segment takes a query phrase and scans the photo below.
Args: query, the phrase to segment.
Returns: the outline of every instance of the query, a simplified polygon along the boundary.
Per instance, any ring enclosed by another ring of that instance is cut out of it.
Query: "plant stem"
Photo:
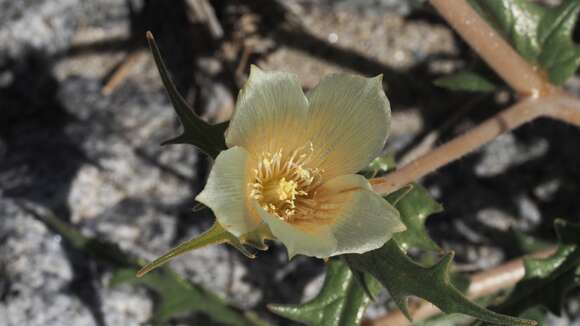
[[[538,68],[533,66],[521,57],[465,0],[430,0],[431,4],[462,37],[494,70],[504,80],[518,93],[527,96],[537,96],[550,93],[552,88]]]
[[[563,121],[580,127],[580,100],[562,92],[558,92],[553,95],[544,97],[525,99],[499,113],[462,135],[439,147],[434,149],[401,168],[382,177],[369,180],[375,192],[382,194],[389,194],[441,167],[450,163],[475,150],[503,133],[514,129],[527,122],[543,116]]]
[[[372,179],[370,181],[374,191],[383,194],[388,194],[399,189],[404,186],[449,163],[458,159],[497,137],[497,136],[537,117],[542,113],[541,107],[543,100],[530,99],[521,102],[499,113],[466,133],[431,151],[399,169],[390,173],[383,177]]]
[[[552,104],[545,114],[546,116],[563,121],[576,126],[580,128],[580,99],[577,98],[568,94],[563,93],[559,96],[555,97]]]
[[[473,151],[503,133],[513,129],[540,116],[547,116],[573,124],[580,127],[580,101],[550,84],[539,70],[528,63],[489,25],[484,21],[465,0],[431,0],[431,3],[448,22],[491,67],[513,88],[520,94],[526,96],[521,101],[466,133],[439,147],[429,152],[399,169],[383,177],[370,180],[375,191],[382,194],[388,194]]]
[[[557,248],[553,247],[525,257],[522,257],[509,261],[497,267],[475,274],[470,277],[470,285],[467,291],[467,296],[471,299],[477,299],[495,293],[499,291],[513,286],[524,277],[525,273],[523,262],[526,257],[543,258],[552,254]],[[402,314],[400,310],[395,310],[384,316],[371,320],[367,320],[363,322],[363,326],[404,326],[410,324],[409,320]],[[440,313],[440,310],[435,306],[423,300],[410,309],[412,316],[415,321],[425,319]]]

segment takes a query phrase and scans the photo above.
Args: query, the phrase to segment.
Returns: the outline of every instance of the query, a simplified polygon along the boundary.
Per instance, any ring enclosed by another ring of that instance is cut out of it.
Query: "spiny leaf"
[[[370,297],[377,293],[380,285],[373,277],[356,269],[350,270],[340,262],[331,261],[328,267],[327,275],[322,289],[316,298],[309,302],[301,305],[276,305],[271,307],[273,311],[287,318],[311,325],[356,325],[360,319],[353,318],[362,314],[368,303]],[[427,250],[439,251],[439,247],[431,240],[424,226],[424,222],[428,216],[442,210],[441,206],[432,199],[424,188],[417,184],[413,184],[390,195],[386,199],[399,210],[402,220],[407,226],[407,231],[397,234],[396,241],[408,248],[415,247]],[[382,173],[395,167],[391,158],[383,165],[383,158],[374,166],[369,167],[366,172]],[[354,306],[346,314],[342,306],[348,303]]]
[[[561,84],[574,74],[580,63],[580,46],[574,43],[572,36],[580,7],[580,0],[564,0],[562,4],[556,7],[545,7],[528,0],[470,0],[471,5],[482,14],[489,22],[495,26],[523,57],[544,69],[552,82],[556,84]]]
[[[220,151],[226,149],[224,133],[228,126],[227,122],[215,125],[212,125],[202,120],[189,106],[177,90],[171,78],[168,70],[163,60],[159,49],[151,32],[147,32],[146,36],[156,64],[163,82],[176,113],[178,116],[183,127],[183,133],[179,136],[161,143],[164,144],[182,144],[186,143],[194,146],[214,158],[218,155]]]
[[[434,85],[444,88],[456,91],[483,92],[489,92],[494,91],[496,87],[493,83],[482,76],[474,72],[468,71],[462,71],[457,73],[439,78],[434,81]]]
[[[402,222],[406,225],[407,229],[406,231],[394,234],[394,238],[405,251],[412,247],[425,250],[436,251],[440,251],[439,247],[430,237],[425,227],[426,219],[431,215],[442,211],[443,209],[441,205],[433,200],[426,190],[419,184],[414,183],[385,197],[385,199],[399,211]],[[396,169],[396,164],[392,154],[376,157],[361,173],[366,177],[371,178],[381,176],[392,170]]]
[[[407,298],[412,295],[422,298],[432,303],[446,313],[460,313],[472,316],[487,322],[503,325],[535,325],[536,322],[499,314],[486,309],[470,301],[458,290],[451,284],[449,273],[449,266],[453,258],[452,254],[445,255],[437,264],[430,267],[423,267],[411,260],[401,249],[395,241],[391,240],[381,248],[364,254],[354,254],[344,255],[351,268],[368,273],[374,277],[386,287],[400,310],[410,319],[410,315],[407,305]]]
[[[406,251],[411,247],[413,247],[425,250],[440,251],[439,247],[430,237],[425,227],[426,219],[431,215],[442,211],[443,209],[441,205],[433,200],[425,188],[418,184],[414,183],[408,188],[404,188],[393,193],[385,198],[399,211],[402,222],[406,225],[407,229],[403,232],[397,233],[393,237],[402,249]]]
[[[158,269],[139,279],[134,276],[141,263],[135,259],[126,254],[117,246],[111,243],[84,236],[78,230],[51,214],[42,215],[34,214],[41,220],[66,240],[74,248],[90,255],[99,261],[113,267],[113,277],[110,285],[114,286],[126,282],[145,285],[156,293],[159,297],[155,304],[152,322],[156,324],[165,324],[172,317],[189,313],[200,312],[206,314],[213,320],[223,325],[239,326],[262,325],[260,321],[228,305],[224,301],[208,291],[180,277],[168,268]]]
[[[190,251],[212,245],[226,243],[237,249],[248,258],[255,258],[254,254],[248,251],[244,245],[249,245],[259,250],[268,250],[268,247],[264,241],[268,239],[273,239],[272,234],[267,226],[263,224],[251,232],[243,235],[239,239],[227,231],[216,221],[211,228],[200,235],[179,245],[143,267],[137,273],[137,277],[142,277],[146,274],[168,262],[174,258]]]
[[[213,226],[208,230],[200,235],[177,246],[145,266],[137,272],[137,277],[142,277],[149,272],[161,266],[176,257],[190,251],[214,244],[230,243],[241,251],[246,255],[253,258],[253,255],[247,251],[235,236],[228,232],[218,223],[214,222]]]
[[[214,244],[220,244],[227,243],[237,249],[249,258],[255,258],[255,255],[247,250],[244,245],[246,244],[251,245],[260,250],[267,250],[268,246],[264,242],[265,239],[272,239],[270,231],[265,225],[260,226],[254,231],[247,234],[243,235],[239,239],[227,231],[216,221],[210,229],[198,236],[179,245],[147,265],[138,271],[137,277],[142,277],[147,273],[161,266],[174,258],[190,251]]]
[[[530,307],[539,306],[545,307],[555,314],[559,315],[566,294],[574,288],[580,286],[580,224],[574,224],[561,220],[555,220],[555,227],[560,244],[557,250],[552,256],[542,259],[529,258],[525,260],[524,265],[526,272],[525,277],[519,282],[506,300],[496,308],[499,311],[514,314],[519,314]]]
[[[545,250],[554,245],[552,243],[547,241],[524,233],[513,228],[510,233],[510,237],[513,238],[513,245],[523,253],[521,254],[529,254],[543,250]]]
[[[342,260],[336,259],[331,259],[327,265],[327,269],[323,287],[317,296],[312,300],[306,303],[297,305],[269,305],[269,309],[275,313],[286,318],[309,325],[332,326],[350,326],[359,325],[365,310],[371,299],[366,295],[365,291],[361,285],[357,280],[349,268]],[[380,289],[380,284],[375,280],[370,277],[366,277],[366,283],[369,287],[369,292],[377,293]]]

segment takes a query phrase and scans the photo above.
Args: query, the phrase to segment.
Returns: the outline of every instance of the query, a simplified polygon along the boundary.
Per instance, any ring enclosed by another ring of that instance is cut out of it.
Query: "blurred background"
[[[145,42],[145,31],[152,30],[179,90],[201,116],[212,122],[228,120],[234,108],[236,95],[246,78],[252,62],[267,70],[283,70],[297,73],[307,91],[324,75],[336,72],[350,72],[370,76],[382,73],[393,110],[392,132],[385,152],[394,153],[399,162],[405,162],[486,119],[514,100],[512,93],[484,65],[433,10],[414,1],[398,0],[310,0],[215,0],[0,0],[0,325],[142,325],[152,318],[159,298],[145,287],[132,285],[108,286],[116,267],[67,242],[42,216],[54,215],[88,237],[117,244],[128,256],[149,260],[208,228],[214,220],[207,210],[195,211],[193,197],[203,188],[210,161],[188,145],[159,146],[161,142],[177,134],[179,126]],[[458,271],[477,272],[519,255],[512,242],[514,229],[545,239],[553,239],[552,220],[557,217],[578,220],[580,205],[580,131],[557,121],[539,120],[499,138],[481,150],[427,177],[423,183],[446,210],[429,220],[428,227],[434,239],[446,249],[455,250]],[[301,256],[288,261],[284,248],[276,245],[251,261],[231,248],[221,245],[194,251],[169,264],[180,275],[225,299],[237,309],[250,310],[272,325],[293,325],[267,311],[267,303],[296,303],[314,296],[322,284],[324,269],[322,261]],[[466,67],[477,69],[498,83],[494,91],[483,93],[452,92],[433,86],[434,79]],[[580,306],[577,292],[561,318],[549,317],[550,325],[580,325]],[[208,325],[203,313],[190,313],[171,318],[167,325]],[[386,293],[366,312],[369,318],[381,316],[392,306]],[[575,75],[564,87],[580,96],[580,79]]]

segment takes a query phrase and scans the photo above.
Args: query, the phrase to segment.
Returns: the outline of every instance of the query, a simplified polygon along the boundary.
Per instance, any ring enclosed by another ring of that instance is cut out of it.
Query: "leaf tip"
[[[145,267],[141,269],[136,273],[136,277],[139,278],[141,278],[150,271],[145,268],[148,266]]]
[[[143,267],[136,273],[136,277],[138,278],[142,278],[143,277],[148,273],[164,264],[165,261],[161,262],[161,261],[162,260],[158,259],[154,261],[150,263],[149,263]]]
[[[280,316],[292,319],[293,315],[289,306],[277,304],[267,304],[266,306],[268,310]]]

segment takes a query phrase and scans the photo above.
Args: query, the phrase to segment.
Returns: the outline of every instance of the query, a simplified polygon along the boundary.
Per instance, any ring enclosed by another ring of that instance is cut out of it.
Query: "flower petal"
[[[300,145],[296,135],[306,128],[306,123],[308,107],[308,101],[302,90],[300,82],[295,75],[282,72],[264,72],[256,66],[252,66],[249,78],[245,85],[239,94],[234,115],[230,123],[226,136],[226,142],[228,146],[242,146],[252,154],[258,155],[263,151],[275,152],[281,149],[291,150]]]
[[[382,76],[367,78],[351,75],[342,74],[325,77],[308,96],[310,103],[308,137],[313,143],[316,157],[314,165],[324,168],[326,180],[339,175],[355,173],[363,168],[380,153],[388,135],[390,124],[390,104],[382,88]]]
[[[321,258],[329,257],[335,250],[336,246],[336,240],[331,233],[329,228],[325,227],[319,228],[317,230],[301,228],[286,222],[277,217],[272,215],[266,211],[256,202],[256,210],[264,222],[267,223],[273,235],[285,245],[287,249],[289,258],[291,258],[297,254],[301,254]]]
[[[218,222],[229,232],[238,237],[255,229],[261,222],[257,216],[248,209],[247,200],[247,186],[248,182],[247,177],[249,154],[245,149],[236,146],[220,153],[217,157],[209,175],[207,183],[204,189],[196,198],[196,200],[208,206],[214,213]]]
[[[405,226],[401,222],[398,211],[382,198],[371,190],[368,181],[359,175],[345,175],[330,180],[321,186],[319,193],[315,199],[320,203],[318,210],[301,220],[297,220],[289,223],[269,214],[259,207],[258,212],[263,220],[269,225],[273,235],[286,245],[290,256],[300,254],[322,258],[349,253],[362,253],[379,248],[392,238],[393,233],[405,230]]]
[[[343,175],[328,181],[321,187],[327,191],[331,202],[343,205],[334,217],[335,223],[331,226],[332,232],[337,241],[337,245],[334,255],[349,253],[362,253],[379,248],[392,238],[393,234],[407,229],[400,219],[400,213],[383,198],[371,190],[371,186],[365,178],[359,175]],[[353,190],[355,185],[361,186],[357,190]]]

